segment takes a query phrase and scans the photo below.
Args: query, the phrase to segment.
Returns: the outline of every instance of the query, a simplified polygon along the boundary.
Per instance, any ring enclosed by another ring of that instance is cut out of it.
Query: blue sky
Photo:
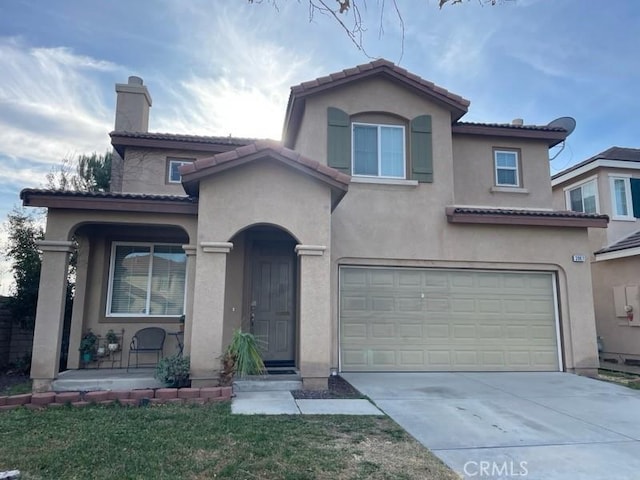
[[[318,14],[310,23],[307,1],[279,0],[277,10],[267,1],[251,5],[242,0],[135,0],[62,0],[57,2],[14,0],[0,2],[0,165],[4,166],[0,181],[0,220],[18,203],[20,188],[44,186],[46,174],[64,158],[109,148],[108,132],[112,129],[115,103],[114,84],[134,74],[143,77],[153,97],[150,131],[279,138],[289,86],[371,60],[353,46],[333,20]],[[438,10],[437,0],[418,1],[398,0],[405,24],[403,55],[400,24],[389,4],[382,18],[384,34],[379,36],[379,2],[370,0],[362,11],[366,29],[364,42],[370,57],[384,57],[472,101],[464,121],[507,122],[519,117],[532,124],[545,124],[560,116],[574,116],[578,123],[564,150],[552,163],[552,171],[559,171],[613,145],[640,147],[640,114],[640,3],[636,0],[597,1],[593,0],[513,0],[495,7],[481,6],[476,0]],[[0,293],[5,293],[11,281],[7,264],[0,263]]]

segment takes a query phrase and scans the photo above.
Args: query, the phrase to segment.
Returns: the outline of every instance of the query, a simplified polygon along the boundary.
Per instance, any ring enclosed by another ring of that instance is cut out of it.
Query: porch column
[[[184,342],[184,355],[190,355],[191,349],[191,339],[194,295],[196,274],[196,255],[197,245],[183,245],[182,247],[185,252],[187,258],[186,267],[186,288],[185,307]]]
[[[39,249],[43,252],[39,288],[34,335],[31,374],[33,381],[33,391],[38,392],[51,390],[51,384],[58,374],[66,295],[69,254],[72,250],[72,241],[63,241],[43,240],[37,242]]]
[[[300,333],[300,371],[305,389],[326,389],[330,372],[331,328],[330,301],[330,260],[329,255],[325,255],[326,246],[310,245],[297,245],[295,249],[300,259],[299,325]]]
[[[201,242],[195,275],[193,310],[191,326],[191,379],[193,387],[214,386],[219,383],[219,372],[221,365],[224,311],[226,264],[227,255],[233,247],[233,243],[223,242]]]
[[[76,232],[77,250],[76,273],[76,281],[72,312],[69,339],[69,346],[67,362],[68,369],[78,369],[80,366],[80,358],[79,349],[83,331],[84,314],[90,249],[90,239],[86,236],[79,236]]]

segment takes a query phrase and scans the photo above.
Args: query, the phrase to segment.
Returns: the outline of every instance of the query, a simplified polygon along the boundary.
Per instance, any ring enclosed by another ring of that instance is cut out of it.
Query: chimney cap
[[[131,85],[143,85],[143,80],[141,77],[135,76],[129,76],[128,79],[128,84]]]

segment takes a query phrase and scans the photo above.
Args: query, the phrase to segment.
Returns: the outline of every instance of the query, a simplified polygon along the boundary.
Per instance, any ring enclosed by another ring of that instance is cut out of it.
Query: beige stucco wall
[[[565,369],[594,369],[597,365],[597,352],[589,263],[572,263],[571,254],[587,253],[589,248],[586,229],[477,225],[452,225],[447,222],[444,208],[445,202],[432,193],[437,191],[436,182],[415,187],[368,185],[354,184],[334,213],[332,219],[332,319],[334,344],[332,351],[332,366],[338,367],[337,327],[338,323],[338,265],[350,264],[459,268],[477,268],[555,271],[558,277],[562,339],[565,355]]]
[[[595,262],[591,264],[592,272],[595,310],[597,331],[598,335],[603,337],[604,348],[605,352],[640,355],[640,307],[637,303],[639,299],[635,298],[634,313],[634,322],[629,322],[625,317],[617,317],[614,303],[613,286],[640,286],[640,258],[636,256],[611,260]]]
[[[320,330],[322,334],[298,340],[300,370],[303,377],[327,377],[329,372],[330,332],[330,297],[329,286],[331,191],[325,184],[268,158],[264,158],[201,180],[199,205],[201,213],[198,220],[198,269],[195,275],[203,279],[218,275],[216,269],[221,268],[220,255],[226,255],[226,280],[223,311],[203,283],[197,282],[194,303],[194,323],[206,321],[224,326],[223,338],[212,338],[209,354],[214,359],[221,354],[235,326],[243,321],[242,296],[243,236],[238,233],[255,225],[273,225],[291,234],[299,244],[325,246],[326,250],[318,258],[300,263],[307,268],[300,268],[300,303],[297,332]],[[234,243],[230,253],[205,253],[207,242]],[[192,349],[192,359],[197,354]]]
[[[167,183],[168,158],[183,160],[201,159],[211,157],[215,153],[205,152],[196,152],[184,150],[145,149],[137,148],[127,148],[123,164],[122,187],[122,192],[180,195],[186,195],[181,183]]]
[[[453,161],[455,204],[497,207],[551,209],[552,205],[548,148],[544,142],[473,135],[462,135],[456,134],[453,138]],[[494,148],[518,149],[520,154],[520,187],[516,188],[503,187],[495,188]]]
[[[152,214],[59,210],[49,209],[47,224],[46,238],[52,240],[69,239],[74,232],[79,232],[77,274],[83,285],[77,284],[76,291],[82,290],[82,294],[74,304],[74,318],[80,320],[72,324],[69,351],[69,368],[77,368],[79,357],[78,349],[80,336],[90,329],[98,335],[104,335],[110,328],[117,332],[125,328],[125,338],[123,348],[123,366],[126,366],[129,342],[136,331],[143,328],[160,324],[168,331],[178,331],[179,325],[174,318],[126,318],[106,316],[106,298],[108,285],[109,261],[112,241],[158,242],[162,241],[181,244],[187,244],[190,237],[195,238],[197,217],[190,215],[166,214]],[[174,353],[177,347],[175,337],[167,336],[164,351],[166,355]],[[167,231],[166,226],[174,226]]]
[[[640,220],[636,219],[632,221],[624,220],[617,220],[613,218],[612,194],[611,189],[610,175],[632,176],[638,178],[640,175],[637,170],[630,170],[615,168],[597,168],[553,187],[553,205],[555,209],[568,209],[569,207],[566,203],[565,189],[571,188],[596,176],[598,192],[598,213],[609,215],[610,219],[607,229],[590,229],[590,240],[593,252],[616,242],[640,229]]]
[[[451,115],[449,111],[426,99],[419,97],[409,89],[401,87],[388,80],[381,78],[372,78],[337,88],[321,95],[306,98],[305,112],[294,149],[302,154],[322,163],[327,163],[327,107],[340,108],[351,116],[364,113],[383,112],[387,115],[394,115],[407,122],[420,115],[428,114],[432,116],[433,160],[435,185],[442,191],[453,192],[453,185],[451,161],[452,156],[451,137]]]

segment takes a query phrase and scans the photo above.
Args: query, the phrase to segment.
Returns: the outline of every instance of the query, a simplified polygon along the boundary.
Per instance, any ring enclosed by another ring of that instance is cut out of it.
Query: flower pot
[[[109,343],[108,346],[108,350],[111,352],[115,352],[119,350],[119,344],[117,343]]]
[[[83,352],[82,355],[82,361],[85,363],[90,363],[92,359],[92,353],[90,352]]]
[[[97,355],[100,357],[104,356],[106,352],[106,351],[105,347],[99,347],[97,350]]]

